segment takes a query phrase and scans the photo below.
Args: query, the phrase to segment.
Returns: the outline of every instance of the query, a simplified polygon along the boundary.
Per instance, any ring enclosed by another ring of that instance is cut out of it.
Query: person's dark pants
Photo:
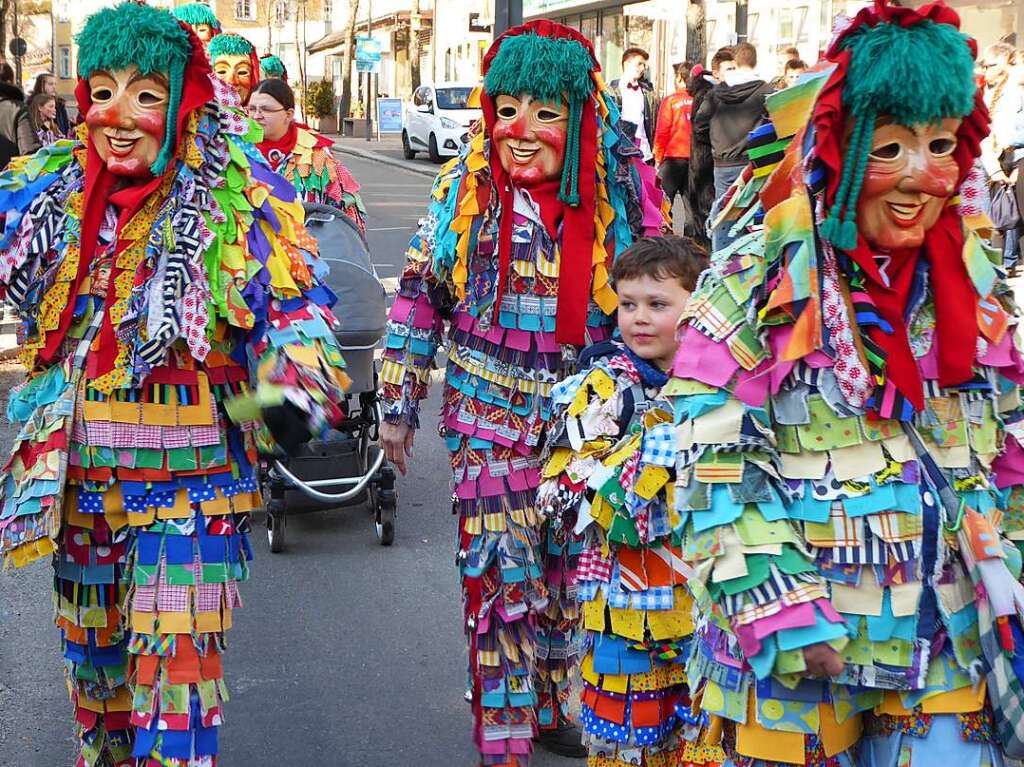
[[[669,203],[670,211],[673,206],[677,195],[683,200],[682,228],[683,233],[692,237],[695,233],[693,218],[687,199],[687,192],[689,180],[689,158],[665,158],[659,167],[658,172],[664,194]]]

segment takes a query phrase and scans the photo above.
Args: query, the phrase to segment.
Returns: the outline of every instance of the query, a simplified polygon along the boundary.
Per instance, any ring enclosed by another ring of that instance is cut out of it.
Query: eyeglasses
[[[287,110],[284,108],[271,109],[258,106],[248,106],[247,109],[248,114],[253,117],[258,116],[273,114],[285,111]]]

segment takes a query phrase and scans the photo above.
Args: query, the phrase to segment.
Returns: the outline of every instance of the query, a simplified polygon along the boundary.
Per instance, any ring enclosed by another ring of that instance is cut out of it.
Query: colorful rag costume
[[[590,43],[566,27],[542,20],[517,27],[494,42],[485,59],[486,76],[480,98],[484,118],[460,156],[445,165],[435,182],[428,212],[409,248],[409,257],[390,316],[382,376],[387,421],[417,426],[437,352],[447,330],[449,345],[440,428],[451,456],[455,513],[459,514],[458,562],[463,588],[475,740],[485,764],[525,764],[538,726],[556,727],[568,699],[568,668],[578,649],[576,600],[571,588],[570,530],[547,529],[535,504],[544,431],[551,420],[551,386],[572,371],[579,347],[610,336],[616,300],[607,278],[613,258],[640,236],[658,231],[663,223],[655,181],[619,128],[617,110],[606,96]],[[567,93],[570,128],[562,178],[528,192],[512,184],[494,148],[495,100],[500,94],[524,94],[557,103]]]
[[[662,503],[650,503],[641,484],[632,482],[641,457],[667,474],[675,462],[671,450],[641,456],[641,430],[647,427],[649,447],[671,445],[672,409],[657,397],[668,376],[617,342],[589,368],[555,385],[551,396],[558,416],[548,434],[548,454],[538,492],[538,505],[556,529],[569,528],[577,535],[569,546],[578,551],[574,582],[587,634],[583,664],[582,720],[589,737],[589,767],[675,767],[686,764],[722,763],[721,749],[700,744],[700,719],[692,713],[684,667],[693,633],[693,601],[685,585],[690,569],[683,563],[678,537],[674,532],[674,510]],[[660,443],[650,434],[656,430],[663,435]]]
[[[800,84],[768,98],[770,121],[751,133],[748,168],[728,193],[720,226],[730,228],[733,244],[716,253],[688,307],[672,378],[660,394],[672,404],[673,426],[646,429],[631,491],[671,510],[701,618],[688,670],[691,688],[734,764],[878,765],[882,767],[1002,764],[986,690],[981,642],[995,624],[1004,650],[1014,647],[1003,619],[985,621],[1002,592],[1013,595],[1020,557],[996,535],[1024,539],[1024,457],[1020,392],[1024,365],[1014,334],[1019,321],[997,255],[980,236],[984,227],[970,173],[988,122],[973,80],[974,43],[958,31],[959,18],[941,3],[914,10],[877,3],[840,30],[823,64]],[[908,152],[920,152],[951,173],[948,190],[929,192],[933,174],[910,164],[891,197],[879,196],[887,164],[899,164]],[[843,673],[827,679],[808,675],[804,650],[823,643],[837,651]],[[881,248],[876,240],[915,231],[925,229],[915,247]],[[677,456],[669,472],[659,459],[667,448]],[[893,220],[868,239],[879,214]]]
[[[20,159],[0,177],[0,285],[20,315],[21,360],[31,373],[11,394],[7,415],[20,429],[0,481],[0,549],[5,563],[20,566],[51,555],[55,572],[53,600],[81,744],[78,766],[215,767],[226,690],[220,658],[251,555],[247,539],[250,511],[261,505],[256,472],[259,407],[244,413],[251,394],[267,409],[285,404],[290,414],[300,413],[314,434],[337,419],[346,376],[331,328],[333,295],[322,282],[326,270],[302,224],[303,209],[290,184],[242,152],[250,124],[215,100],[207,58],[198,39],[165,11],[129,2],[91,16],[79,38],[80,141],[63,141]],[[99,108],[127,110],[106,84],[109,73],[125,82],[150,75],[168,83],[165,143],[144,177],[116,176],[94,119]],[[89,79],[95,71],[105,73],[94,87]]]
[[[274,170],[293,183],[301,200],[331,205],[342,210],[358,224],[360,231],[365,231],[365,208],[358,193],[360,186],[347,168],[336,160],[331,150],[333,142],[320,134],[293,122],[285,134],[277,141],[264,140],[257,145]]]

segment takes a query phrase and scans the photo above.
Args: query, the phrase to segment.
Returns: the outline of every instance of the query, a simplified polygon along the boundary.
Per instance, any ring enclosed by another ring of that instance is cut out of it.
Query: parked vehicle
[[[481,109],[466,106],[474,85],[451,83],[420,86],[414,91],[411,104],[404,113],[402,139],[405,159],[413,159],[417,152],[426,151],[433,162],[441,162],[444,158],[457,155],[465,141],[469,128],[481,115]]]

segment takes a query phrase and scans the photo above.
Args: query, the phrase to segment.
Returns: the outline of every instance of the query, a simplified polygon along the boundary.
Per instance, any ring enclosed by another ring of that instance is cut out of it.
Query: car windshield
[[[467,103],[473,88],[465,87],[448,87],[436,89],[436,100],[437,108],[442,109],[467,109]]]

